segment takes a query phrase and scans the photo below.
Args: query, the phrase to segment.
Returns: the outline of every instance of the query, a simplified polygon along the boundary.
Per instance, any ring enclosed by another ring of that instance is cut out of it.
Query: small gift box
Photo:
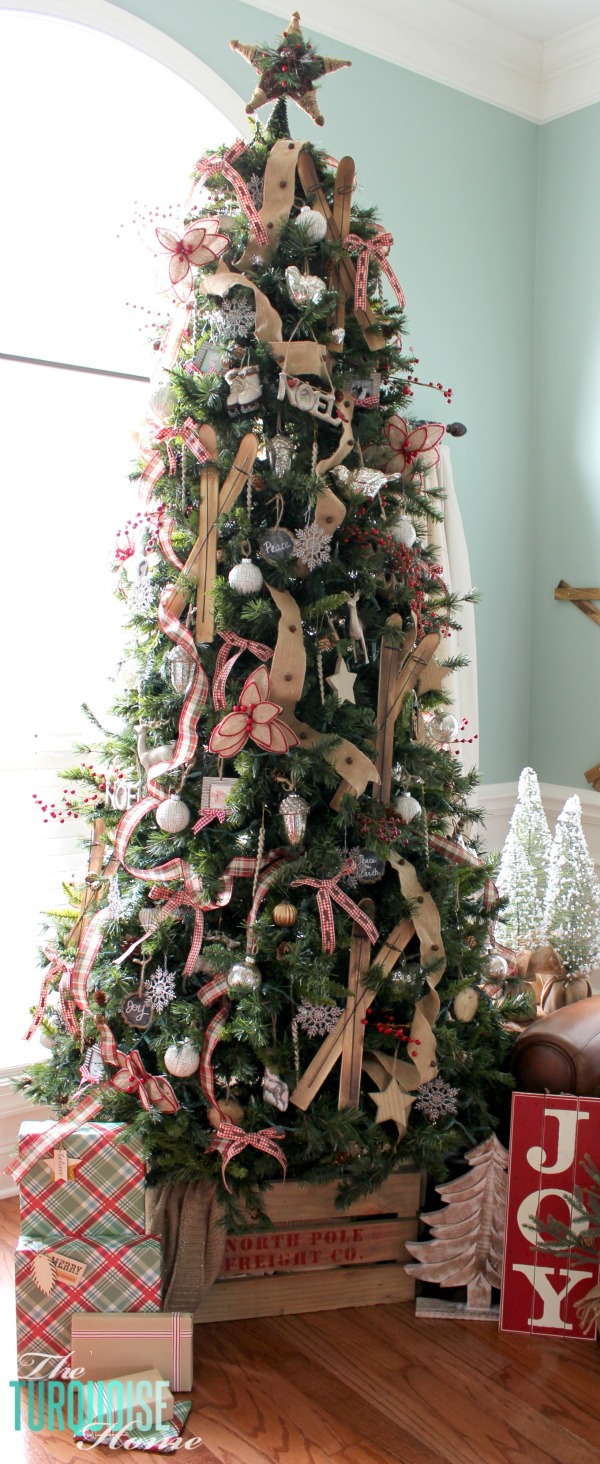
[[[193,1377],[193,1318],[191,1313],[170,1313],[135,1315],[87,1313],[83,1315],[72,1314],[72,1367],[85,1369],[85,1378],[93,1381],[133,1368],[156,1367],[175,1392],[191,1389]]]
[[[111,1440],[118,1440],[118,1445],[129,1450],[153,1452],[164,1454],[178,1452],[180,1448],[180,1437],[192,1407],[191,1401],[185,1400],[174,1404],[173,1419],[167,1423],[156,1425],[148,1431],[142,1431],[135,1428],[126,1426],[121,1430],[108,1426],[100,1429],[85,1427],[74,1434],[74,1443],[87,1443],[111,1447]]]
[[[93,1402],[91,1422],[102,1421],[112,1424],[135,1417],[136,1411],[149,1420],[147,1426],[169,1422],[174,1418],[174,1398],[166,1382],[156,1368],[147,1368],[142,1371],[107,1378],[93,1384]]]
[[[145,1167],[138,1140],[128,1135],[125,1124],[86,1122],[45,1155],[34,1157],[40,1141],[53,1124],[53,1120],[42,1122],[24,1121],[19,1131],[19,1160],[34,1160],[20,1180],[21,1233],[34,1239],[53,1241],[62,1237],[104,1241],[108,1238],[123,1240],[144,1235]]]
[[[20,1237],[15,1254],[18,1368],[19,1379],[38,1379],[59,1376],[69,1362],[71,1351],[71,1319],[74,1313],[97,1312],[100,1308],[109,1313],[159,1313],[161,1291],[161,1246],[159,1237],[147,1236],[123,1242],[112,1240],[91,1243],[80,1239],[60,1240],[50,1245],[28,1237]],[[119,1363],[110,1353],[101,1371],[96,1374],[97,1379],[132,1370],[132,1358],[126,1355]],[[154,1361],[149,1355],[141,1359],[142,1365]]]

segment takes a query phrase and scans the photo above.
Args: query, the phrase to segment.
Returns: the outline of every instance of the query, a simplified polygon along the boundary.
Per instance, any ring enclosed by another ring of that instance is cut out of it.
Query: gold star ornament
[[[349,61],[319,56],[310,42],[305,42],[300,28],[298,11],[294,13],[278,47],[271,49],[241,43],[236,40],[230,42],[231,48],[244,57],[258,73],[259,82],[245,110],[250,115],[267,103],[290,97],[308,114],[317,125],[322,126],[324,119],[319,109],[314,83],[325,75],[350,65]]]

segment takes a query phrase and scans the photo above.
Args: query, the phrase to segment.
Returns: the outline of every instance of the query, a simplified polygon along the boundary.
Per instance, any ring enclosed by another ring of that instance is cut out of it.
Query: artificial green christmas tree
[[[438,1169],[446,1153],[481,1142],[497,1123],[508,1081],[502,1069],[511,1037],[482,987],[495,897],[488,865],[461,836],[473,823],[473,776],[463,776],[447,737],[443,636],[458,610],[418,532],[441,508],[425,477],[444,427],[409,421],[415,361],[402,350],[404,296],[388,261],[390,238],[354,193],[354,166],[290,138],[284,97],[305,98],[325,69],[294,18],[278,48],[256,47],[265,95],[277,105],[249,142],[200,160],[181,235],[157,231],[177,310],[162,345],[147,426],[140,438],[141,519],[119,539],[120,594],[127,602],[130,629],[115,708],[122,721],[117,735],[97,729],[69,775],[71,813],[96,816],[89,882],[55,918],[45,993],[58,986],[57,1016],[37,1009],[52,1043],[52,1058],[30,1070],[28,1092],[66,1112],[95,1099],[104,1118],[127,1120],[142,1136],[154,1181],[213,1180],[230,1206],[281,1177],[337,1181],[347,1198],[370,1191],[405,1160]],[[438,1072],[458,1097],[440,1113],[414,1100]],[[453,1001],[472,986],[479,996],[459,1021]]]

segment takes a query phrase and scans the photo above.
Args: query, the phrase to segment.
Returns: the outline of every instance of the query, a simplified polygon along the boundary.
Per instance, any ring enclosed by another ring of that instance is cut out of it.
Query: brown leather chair
[[[517,1040],[513,1049],[511,1064],[516,1081],[517,1090],[528,1092],[568,1093],[588,1097],[600,1096],[600,994],[563,1008],[532,1023]]]

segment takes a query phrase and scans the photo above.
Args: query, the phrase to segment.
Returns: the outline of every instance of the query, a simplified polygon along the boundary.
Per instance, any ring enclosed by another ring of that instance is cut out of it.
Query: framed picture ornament
[[[200,812],[212,810],[221,811],[226,810],[226,802],[229,795],[241,780],[236,777],[206,777],[202,778]]]

